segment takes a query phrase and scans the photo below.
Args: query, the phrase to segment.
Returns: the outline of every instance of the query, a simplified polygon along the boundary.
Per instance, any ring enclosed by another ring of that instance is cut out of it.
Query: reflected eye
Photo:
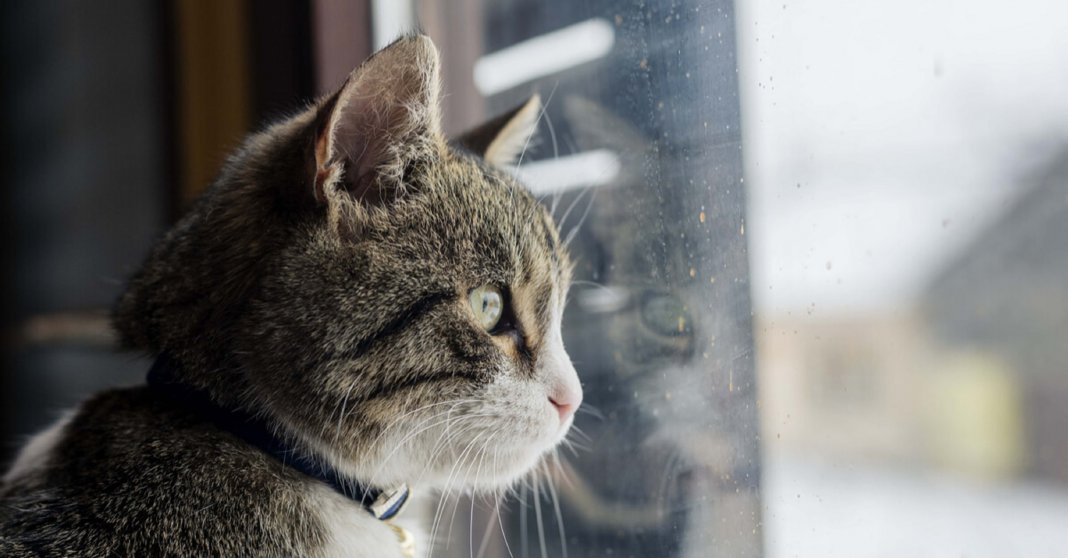
[[[645,297],[641,309],[641,317],[644,324],[656,333],[666,336],[679,336],[690,335],[692,331],[691,317],[682,301],[676,297],[669,294],[650,294]]]
[[[472,290],[469,295],[469,301],[470,307],[481,327],[487,331],[492,330],[499,322],[503,314],[503,297],[501,291],[496,287],[489,285],[485,285]]]

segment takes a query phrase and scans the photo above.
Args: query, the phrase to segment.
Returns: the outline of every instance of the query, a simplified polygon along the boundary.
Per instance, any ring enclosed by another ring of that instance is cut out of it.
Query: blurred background
[[[224,157],[249,132],[334,89],[362,59],[414,25],[431,35],[443,53],[445,131],[454,134],[539,92],[547,105],[538,135],[516,172],[552,210],[580,263],[564,337],[585,385],[588,404],[564,461],[501,502],[478,498],[450,502],[434,550],[438,556],[1061,556],[1068,540],[1068,278],[1068,6],[1055,0],[878,2],[519,0],[113,1],[42,0],[0,6],[0,105],[3,145],[0,403],[0,463],[7,463],[24,440],[94,390],[140,382],[149,362],[113,350],[107,311],[150,244],[210,181]]]

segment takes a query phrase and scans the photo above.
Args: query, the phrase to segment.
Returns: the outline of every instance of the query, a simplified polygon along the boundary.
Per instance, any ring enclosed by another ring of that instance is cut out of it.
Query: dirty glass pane
[[[556,494],[532,482],[501,506],[499,526],[494,504],[475,503],[472,525],[457,521],[445,554],[548,556],[1061,556],[1068,541],[1068,256],[1068,34],[1063,33],[1068,8],[1054,0],[960,2],[952,0],[786,2],[468,1],[454,18],[440,17],[434,32],[464,29],[446,50],[473,58],[467,115],[498,113],[536,90],[549,102],[540,142],[530,148],[519,171],[552,205],[581,262],[565,325],[566,340],[585,382],[592,413],[580,417],[578,447],[554,478]]]
[[[760,475],[741,139],[733,7],[730,1],[633,2],[516,0],[467,4],[478,20],[462,26],[463,34],[481,33],[471,76],[446,76],[447,89],[460,90],[466,77],[486,115],[505,111],[538,91],[547,106],[537,140],[527,150],[517,171],[552,210],[578,262],[564,325],[565,342],[583,381],[586,398],[571,438],[575,445],[498,505],[491,499],[462,503],[458,522],[444,509],[452,532],[440,538],[436,555],[753,557],[761,554]],[[447,61],[465,48],[447,22],[440,33]]]

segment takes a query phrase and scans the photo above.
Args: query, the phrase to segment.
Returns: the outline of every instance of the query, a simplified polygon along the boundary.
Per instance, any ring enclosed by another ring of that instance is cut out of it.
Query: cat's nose
[[[557,331],[555,336],[551,337],[542,359],[543,373],[547,376],[548,400],[558,412],[561,426],[567,423],[579,407],[583,398],[583,391],[576,371],[563,346],[562,339]]]
[[[565,422],[573,415],[580,405],[582,400],[582,393],[581,388],[577,389],[570,389],[563,387],[555,389],[549,397],[550,403],[555,407],[559,415],[561,423]]]

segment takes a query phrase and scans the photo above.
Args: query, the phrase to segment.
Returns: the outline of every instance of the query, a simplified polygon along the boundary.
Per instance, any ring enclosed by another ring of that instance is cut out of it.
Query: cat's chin
[[[546,457],[556,445],[542,442],[524,445],[498,446],[490,448],[476,458],[456,462],[456,467],[444,467],[423,476],[419,485],[443,490],[458,490],[491,491],[507,488],[536,468]]]
[[[537,451],[531,448],[517,448],[513,450],[502,452],[497,455],[497,464],[493,467],[484,467],[477,473],[464,480],[464,488],[478,492],[492,492],[511,487],[518,481],[535,469],[546,457],[548,451]]]
[[[454,452],[444,457],[435,451],[433,456],[423,453],[402,442],[411,438],[407,436],[398,441],[403,449],[399,452],[396,445],[385,444],[382,450],[390,458],[385,462],[340,457],[328,444],[311,442],[312,446],[343,474],[377,485],[390,486],[401,483],[417,486],[447,490],[460,490],[492,491],[509,487],[536,467],[566,436],[571,426],[572,418],[560,424],[554,410],[551,417],[541,415],[536,411],[527,415],[526,430],[510,437],[514,442],[483,447],[476,443],[486,435],[473,434],[471,438],[458,441]],[[437,442],[443,434],[427,431],[427,442]],[[433,443],[424,445],[433,449]]]

